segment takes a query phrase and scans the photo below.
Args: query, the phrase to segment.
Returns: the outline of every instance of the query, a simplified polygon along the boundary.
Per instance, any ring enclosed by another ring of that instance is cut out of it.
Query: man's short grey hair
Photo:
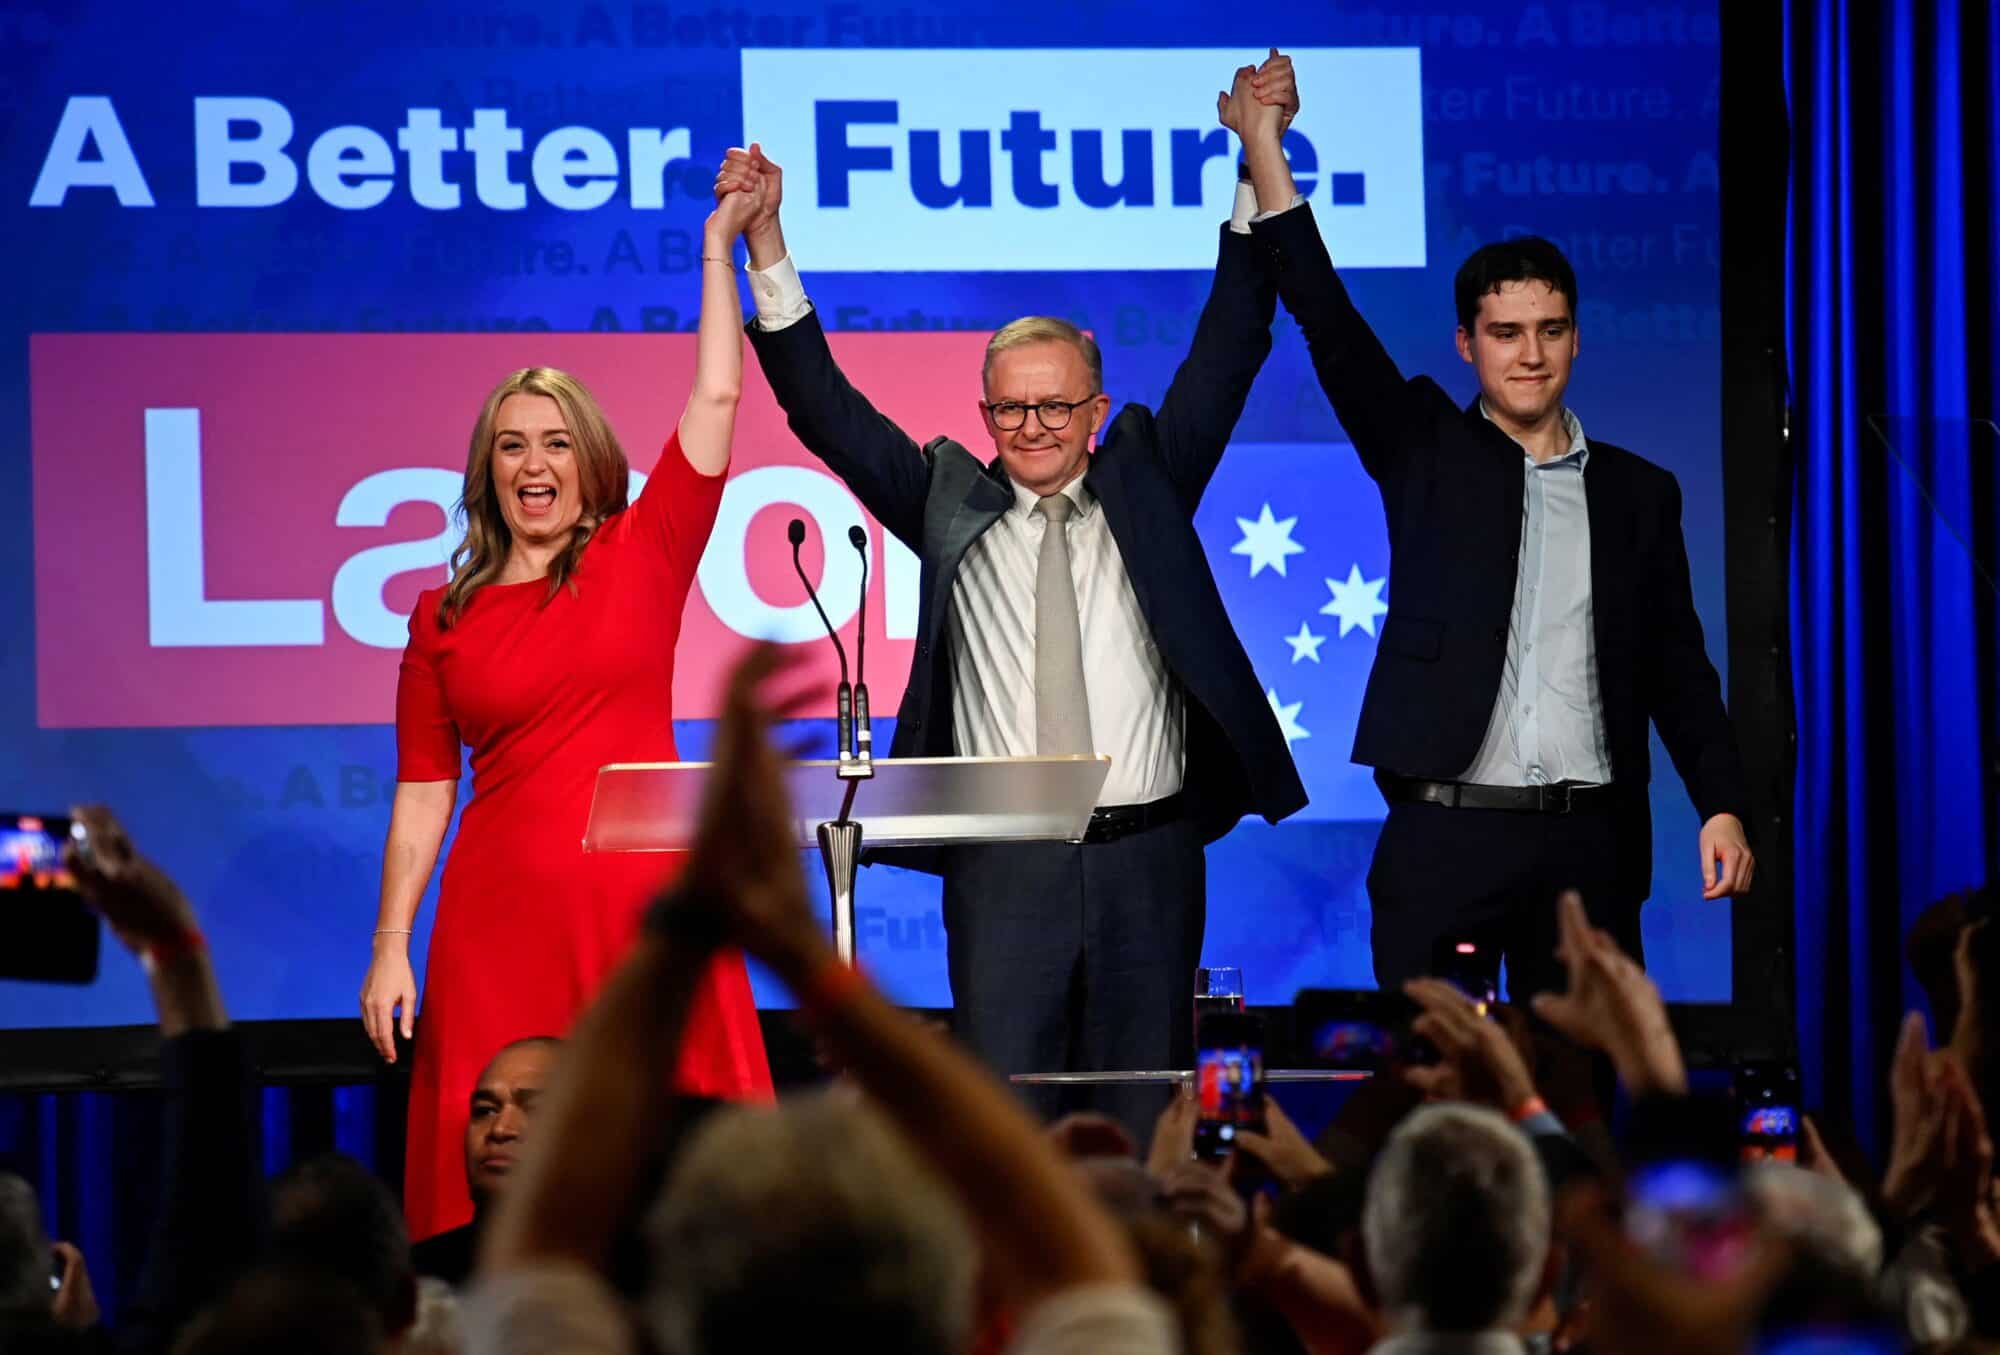
[[[37,1197],[27,1181],[15,1174],[0,1172],[0,1313],[45,1312],[53,1305],[49,1281],[52,1273],[53,1252],[43,1228]]]
[[[1364,1245],[1383,1309],[1397,1331],[1469,1332],[1505,1327],[1523,1318],[1539,1287],[1550,1235],[1550,1200],[1543,1169],[1526,1136],[1491,1111],[1455,1104],[1419,1108],[1393,1133],[1370,1174],[1362,1218]]]
[[[821,1093],[785,1102],[775,1109],[735,1107],[717,1111],[692,1134],[647,1225],[654,1266],[644,1305],[648,1327],[665,1355],[743,1350],[808,1348],[833,1338],[849,1348],[955,1355],[971,1337],[976,1254],[973,1238],[953,1195],[878,1111],[847,1095]]]

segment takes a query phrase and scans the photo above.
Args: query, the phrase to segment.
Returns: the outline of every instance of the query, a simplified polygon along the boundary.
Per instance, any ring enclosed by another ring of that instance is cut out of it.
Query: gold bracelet
[[[727,257],[719,256],[709,256],[705,255],[700,257],[705,261],[723,262],[735,272],[736,266],[733,260]]]

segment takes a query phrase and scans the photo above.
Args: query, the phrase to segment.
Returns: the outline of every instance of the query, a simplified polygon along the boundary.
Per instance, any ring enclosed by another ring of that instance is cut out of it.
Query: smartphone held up
[[[99,920],[78,892],[76,880],[65,866],[62,850],[71,837],[72,825],[66,816],[0,812],[0,910],[4,910],[11,943],[0,950],[0,979],[80,984],[92,982],[97,974],[101,929]]]

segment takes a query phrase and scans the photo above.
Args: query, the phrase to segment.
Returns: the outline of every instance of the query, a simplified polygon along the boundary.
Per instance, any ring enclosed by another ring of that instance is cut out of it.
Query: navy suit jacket
[[[1460,776],[1477,756],[1497,699],[1505,657],[1523,518],[1524,469],[1521,448],[1473,405],[1461,409],[1427,376],[1407,380],[1357,311],[1338,278],[1308,207],[1254,224],[1253,236],[1272,264],[1281,298],[1303,329],[1317,376],[1383,500],[1391,548],[1389,603],[1357,728],[1353,760],[1402,775],[1447,780]],[[1672,473],[1593,435],[1585,481],[1591,544],[1592,615],[1603,723],[1614,781],[1643,790],[1650,780],[1649,721],[1655,725],[1703,820],[1723,811],[1749,819],[1744,772],[1693,601],[1681,521],[1682,497]]]
[[[1210,840],[1252,811],[1274,822],[1302,808],[1307,799],[1281,732],[1220,598],[1192,520],[1270,345],[1276,291],[1249,238],[1223,229],[1216,277],[1190,348],[1157,412],[1129,403],[1109,422],[1087,472],[1161,657],[1188,698],[1184,795]],[[837,369],[816,314],[778,331],[747,330],[766,376],[798,439],[835,472],[879,521],[917,554],[921,563],[919,618],[912,663],[890,755],[955,755],[947,620],[957,573],[968,548],[1013,504],[1013,490],[997,460],[985,464],[947,437],[920,446],[871,406]]]

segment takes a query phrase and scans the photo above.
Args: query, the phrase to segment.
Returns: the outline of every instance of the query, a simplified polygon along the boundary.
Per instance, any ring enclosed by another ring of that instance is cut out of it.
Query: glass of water
[[[1200,1042],[1200,1027],[1203,1017],[1211,1013],[1241,1013],[1246,1006],[1242,971],[1235,966],[1201,967],[1196,970],[1193,1000],[1193,1015],[1197,1049]]]

